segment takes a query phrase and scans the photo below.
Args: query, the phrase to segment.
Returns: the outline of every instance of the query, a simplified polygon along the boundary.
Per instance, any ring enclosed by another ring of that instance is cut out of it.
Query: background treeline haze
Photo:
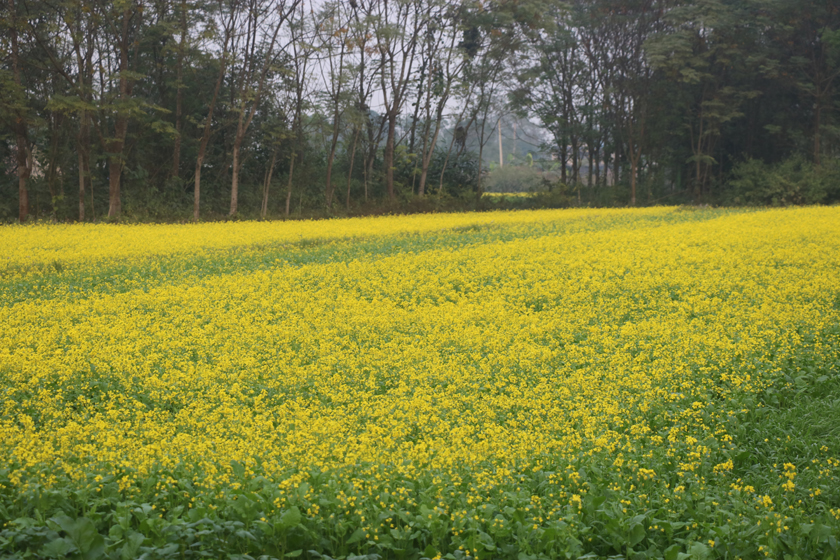
[[[347,0],[1,0],[0,27],[0,220],[207,219],[229,216],[280,217],[510,204],[579,205],[832,203],[840,199],[840,3],[832,0]],[[487,191],[543,191],[536,198],[480,197]]]

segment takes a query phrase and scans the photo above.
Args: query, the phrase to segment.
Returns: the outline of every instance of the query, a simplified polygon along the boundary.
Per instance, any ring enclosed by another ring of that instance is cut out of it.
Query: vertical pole
[[[515,156],[516,153],[517,125],[516,121],[514,121],[513,124],[513,147],[512,152]]]
[[[498,137],[499,149],[500,167],[503,167],[503,148],[502,144],[501,125],[501,119],[500,119],[497,124],[498,124]]]

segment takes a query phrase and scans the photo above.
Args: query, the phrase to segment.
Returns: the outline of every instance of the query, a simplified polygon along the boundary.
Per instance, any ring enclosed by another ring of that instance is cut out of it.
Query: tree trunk
[[[336,121],[333,132],[327,164],[326,175],[326,181],[325,196],[327,209],[331,209],[334,193],[334,188],[332,184],[332,172],[339,134],[338,125],[338,116],[336,110]]]
[[[29,201],[27,184],[31,171],[31,159],[24,107],[18,107],[14,119],[14,130],[16,142],[16,157],[19,191],[19,220],[22,224],[27,220],[29,213]],[[13,79],[23,98],[23,92],[19,61],[17,24],[16,9],[14,0],[9,0],[9,8],[11,16],[11,59],[13,70]]]
[[[425,155],[421,164],[421,172],[419,185],[418,190],[418,195],[421,197],[425,196],[425,187],[427,180],[429,166],[431,157],[433,152],[433,147],[431,152],[427,155]],[[436,141],[437,134],[435,134],[435,139]]]
[[[814,129],[814,162],[818,167],[821,163],[821,119],[822,107],[821,96],[817,96],[815,104]]]
[[[117,219],[121,212],[121,174],[124,162],[124,156],[123,152],[128,126],[128,116],[123,108],[117,108],[114,126],[114,138],[106,143],[106,150],[109,154],[109,207],[108,218]],[[130,8],[126,7],[123,11],[122,32],[122,43],[119,47],[120,65],[119,88],[120,94],[119,98],[121,103],[126,103],[131,96],[132,85],[128,77],[121,73],[129,70],[128,50],[129,46],[129,22],[131,15]]]
[[[120,183],[122,166],[121,157],[118,155],[109,157],[109,204],[108,217],[112,219],[118,218],[121,212],[121,204]],[[113,143],[112,148],[116,145]]]
[[[565,185],[567,184],[567,149],[566,138],[564,137],[561,142],[560,151],[561,178],[561,182]]]
[[[235,215],[238,210],[238,181],[241,162],[239,157],[244,138],[258,109],[268,73],[270,69],[277,37],[284,21],[289,17],[301,0],[292,0],[289,11],[284,13],[282,9],[278,10],[277,17],[273,22],[274,30],[268,46],[263,54],[264,61],[260,70],[256,91],[251,95],[249,83],[253,76],[254,67],[246,65],[240,78],[240,87],[238,91],[231,89],[231,99],[240,99],[238,124],[233,145],[233,162],[231,192],[231,200],[229,216]],[[246,42],[252,42],[252,51],[249,56],[254,56],[253,48],[255,47],[258,35],[257,31],[258,27],[256,19],[248,22],[248,27],[250,36]],[[249,18],[257,16],[249,14]],[[249,106],[246,102],[251,98]]]
[[[424,151],[419,188],[419,196],[425,196],[425,187],[431,160],[433,155],[439,134],[442,115],[439,115],[435,126],[435,130],[432,136],[429,146],[426,146],[426,141],[424,138]]]
[[[443,163],[439,181],[439,187],[438,196],[442,195],[444,177],[456,139],[456,134],[459,127],[467,111],[474,89],[474,84],[472,84],[469,89],[466,97],[464,107],[460,113],[453,127],[453,134]],[[463,130],[463,145],[465,148],[467,136],[469,129],[472,125],[474,118],[471,118],[467,125]],[[460,155],[461,151],[460,148],[458,154]]]
[[[695,182],[694,189],[695,203],[702,192],[703,182],[702,158],[703,152],[704,118],[703,104],[705,101],[706,93],[704,89],[699,108],[698,123],[698,129],[696,132],[696,138],[694,128],[690,127],[689,131],[691,138],[692,149],[695,160]]]
[[[186,0],[181,0],[181,7],[180,21],[181,25],[181,35],[178,50],[178,54],[176,66],[177,87],[176,94],[175,126],[177,134],[174,141],[173,152],[172,176],[175,180],[179,178],[180,164],[180,157],[182,137],[182,109],[183,87],[183,64],[186,36],[187,32],[186,13]]]
[[[352,175],[354,164],[355,153],[358,139],[361,130],[357,128],[354,134],[354,138],[351,151],[349,163],[349,167],[347,180],[346,203],[346,207],[349,211],[350,207],[350,194]]]
[[[599,180],[600,186],[605,187],[609,186],[610,154],[605,143],[602,148],[601,154],[598,157],[603,159],[603,173]]]
[[[587,186],[591,188],[593,184],[594,180],[593,157],[592,145],[588,146],[588,165],[587,182]]]
[[[429,160],[428,154],[433,151],[433,143],[431,151],[429,144],[430,129],[431,125],[430,121],[431,97],[431,86],[426,96],[425,110],[425,118],[423,127],[422,150],[420,160],[421,174],[417,192],[419,197],[425,196],[425,185],[427,178],[428,165],[427,161]],[[412,145],[410,149],[411,153],[414,153],[414,143],[415,139],[412,137]],[[420,102],[420,97],[418,94],[417,108],[419,108]],[[418,111],[415,109],[415,122],[417,119]],[[416,162],[413,178],[416,178]],[[414,194],[414,180],[412,186],[412,194]],[[415,132],[416,131],[412,130],[412,136]],[[421,89],[422,87],[422,79],[421,81]],[[438,132],[436,128],[435,134]]]
[[[194,190],[194,221],[199,222],[200,196],[200,183],[201,171],[210,135],[213,114],[225,73],[227,52],[228,39],[226,36],[218,74],[210,104],[197,156],[196,163]]]
[[[497,121],[498,137],[499,159],[499,168],[503,168],[504,161],[503,152],[503,146],[501,130],[501,119]]]
[[[92,151],[90,133],[92,114],[84,108],[79,114],[80,121],[77,137],[78,145],[77,145],[79,165],[79,221],[84,222],[86,218],[85,199],[86,185],[91,194],[90,217],[95,221],[95,213],[93,201],[91,167],[90,160]],[[91,87],[93,76],[93,66],[92,59],[93,55],[92,36],[87,34],[88,46],[83,56],[80,41],[74,41],[74,47],[78,68],[77,86],[80,97],[86,103],[91,104]],[[81,23],[76,31],[81,36]]]
[[[369,199],[369,182],[372,171],[373,161],[375,158],[374,148],[364,151],[363,166],[364,199],[365,204]],[[372,134],[370,130],[369,126],[368,136],[369,144]],[[374,152],[371,154],[368,152]]]
[[[240,133],[238,130],[233,146],[232,153],[232,171],[231,198],[229,216],[234,216],[238,210],[238,183],[240,167],[241,164],[240,157],[241,144],[244,136],[244,132]]]
[[[290,213],[290,206],[292,194],[293,177],[294,165],[295,161],[296,153],[293,153],[291,158],[289,174],[288,182],[287,187],[287,194],[285,208],[285,215],[288,217]]]
[[[425,196],[425,184],[427,180],[428,170],[428,166],[424,161],[421,165],[421,169],[420,182],[418,188],[418,196],[423,197]]]
[[[117,219],[121,212],[121,175],[123,164],[123,148],[128,126],[127,117],[123,116],[117,116],[115,124],[115,139],[108,142],[109,162],[109,208],[108,217],[111,219]]]
[[[53,112],[50,116],[50,144],[47,182],[50,195],[51,217],[51,222],[57,222],[57,216],[56,207],[57,197],[56,180],[58,173],[59,143],[58,140],[58,130],[61,125],[60,114]]]
[[[264,182],[261,209],[261,219],[265,219],[267,212],[270,185],[276,160],[277,150],[275,149],[268,169],[266,178]]]
[[[365,161],[363,161],[363,178],[364,196],[364,200],[367,204],[369,198],[368,191],[368,173],[367,166]]]
[[[194,206],[193,219],[195,222],[199,222],[200,194],[200,188],[201,172],[203,160],[203,153],[197,159],[194,184]]]
[[[636,206],[637,183],[637,179],[639,172],[639,165],[641,161],[642,147],[642,143],[645,131],[645,124],[644,111],[642,111],[638,118],[638,122],[633,122],[632,116],[627,128],[628,143],[627,148],[628,148],[631,167],[630,174],[631,193],[630,206]]]
[[[421,100],[424,96],[425,74],[426,74],[427,62],[425,58],[422,58],[421,67],[419,71],[417,100],[414,106],[414,112],[412,118],[409,139],[409,153],[415,153],[416,129],[419,117],[421,105]],[[426,107],[428,110],[428,92],[426,92],[427,103]],[[431,80],[431,71],[428,76]]]
[[[87,113],[86,111],[81,114],[81,121],[77,138],[78,144],[79,190],[79,221],[84,223],[85,217],[85,186],[89,176],[89,130],[87,122]]]
[[[607,149],[609,138],[609,133],[605,130],[599,140],[600,149],[599,156],[599,160],[603,165],[602,172],[600,178],[601,186],[605,187],[609,186],[610,151]],[[602,169],[599,165],[599,171]]]
[[[482,172],[483,152],[484,142],[479,141],[479,149],[478,166],[477,189],[477,193],[479,197],[482,191],[481,182],[482,176]]]
[[[31,171],[31,159],[29,155],[28,139],[26,133],[25,123],[22,122],[22,118],[18,117],[19,123],[16,123],[17,156],[19,193],[19,221],[23,223],[28,219],[29,211],[29,200],[27,184]]]
[[[620,181],[621,161],[621,155],[620,146],[617,140],[615,140],[615,146],[613,164],[613,186],[618,185]]]
[[[386,119],[380,117],[380,122],[378,131],[374,132],[374,127],[372,122],[368,116],[367,121],[368,150],[366,154],[365,167],[365,202],[369,201],[369,186],[373,176],[373,169],[376,157],[376,153],[381,142],[381,139],[386,127]]]
[[[443,189],[443,184],[445,172],[451,155],[451,152],[455,142],[455,136],[453,131],[453,136],[451,141],[445,158],[443,164],[439,181],[439,185],[438,196],[442,195]],[[458,125],[460,125],[460,119],[456,124],[456,130]]]
[[[394,149],[396,129],[396,114],[390,113],[388,116],[388,132],[384,156],[384,163],[386,170],[386,186],[390,202],[395,202],[394,179]],[[396,107],[396,100],[394,102]]]
[[[695,153],[695,196],[697,196],[701,193],[702,185],[701,181],[702,179],[701,166],[701,162],[700,155],[702,154],[701,150],[702,136],[702,119],[701,121],[701,133],[698,138],[697,149]]]

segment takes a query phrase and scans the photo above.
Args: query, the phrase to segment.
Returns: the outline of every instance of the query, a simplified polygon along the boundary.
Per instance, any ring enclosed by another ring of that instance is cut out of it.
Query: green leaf
[[[178,543],[169,543],[163,547],[156,550],[156,552],[160,557],[165,558],[170,555],[172,555],[179,550],[180,547]]]
[[[237,478],[243,478],[245,474],[245,468],[239,461],[232,460],[230,464],[232,469],[234,473]]]
[[[236,536],[243,539],[247,540],[251,540],[257,542],[257,538],[250,532],[245,530],[237,530],[235,533]]]
[[[81,554],[83,558],[92,560],[101,557],[104,553],[104,539],[97,531],[92,521],[84,517],[74,520],[64,514],[51,518],[67,534]]]
[[[352,534],[346,542],[347,545],[351,545],[361,541],[365,536],[366,532],[362,529],[358,527]]]
[[[646,518],[646,514],[635,515],[631,520],[630,518],[629,525],[631,525],[640,524],[644,522]]]
[[[481,544],[486,550],[490,552],[495,552],[496,548],[494,540],[490,535],[482,531],[478,531],[479,540]]]
[[[120,71],[116,75],[121,78],[129,80],[136,81],[144,79],[146,75],[139,72],[127,70]]]
[[[642,541],[645,537],[646,533],[643,525],[638,523],[632,527],[630,532],[629,541],[629,546],[634,546]]]
[[[63,558],[69,555],[71,551],[75,550],[75,546],[71,540],[66,538],[58,538],[46,544],[41,550],[39,554],[45,557],[52,558]]]
[[[150,126],[154,131],[171,138],[177,138],[179,134],[176,128],[170,123],[163,121],[157,120],[159,121],[153,121]]]
[[[113,525],[109,530],[109,536],[111,540],[116,541],[121,541],[124,535],[124,530],[122,526],[118,525]]]
[[[301,513],[297,507],[293,506],[282,514],[280,518],[279,523],[281,529],[290,529],[298,525],[302,519]]]
[[[728,537],[731,529],[727,523],[723,525],[715,528],[713,530],[715,534],[722,538]]]
[[[138,552],[145,539],[144,535],[138,532],[133,532],[126,538],[126,543],[122,548],[120,553],[123,560],[128,560],[139,556]]]
[[[284,558],[294,558],[300,556],[302,553],[302,549],[300,549],[290,552],[284,554]]]
[[[707,545],[700,542],[693,542],[688,549],[688,552],[691,558],[698,560],[705,560],[709,557],[710,551]]]
[[[62,530],[69,534],[75,530],[75,523],[73,519],[62,513],[51,518],[47,521],[47,525],[56,530]]]
[[[47,109],[58,112],[78,112],[87,111],[92,112],[96,110],[96,106],[83,100],[77,96],[69,96],[53,95],[47,103]]]
[[[681,547],[679,544],[673,544],[665,550],[664,555],[665,560],[677,560],[679,553],[680,555]]]

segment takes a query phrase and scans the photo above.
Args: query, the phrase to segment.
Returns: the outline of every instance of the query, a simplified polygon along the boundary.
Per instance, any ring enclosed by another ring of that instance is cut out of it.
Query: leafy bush
[[[566,208],[572,206],[575,201],[574,195],[568,185],[559,181],[552,183],[543,182],[548,185],[548,189],[536,192],[533,197],[533,202],[536,208]]]
[[[737,165],[733,171],[734,179],[730,181],[731,193],[731,202],[737,205],[776,206],[828,203],[840,201],[840,164],[832,160],[818,166],[807,161],[799,155],[776,164],[767,164],[759,160],[750,159]]]
[[[524,166],[509,166],[503,167],[498,167],[492,170],[487,176],[484,182],[484,190],[487,192],[531,192],[541,190],[542,186],[542,174],[537,170],[532,167]]]

